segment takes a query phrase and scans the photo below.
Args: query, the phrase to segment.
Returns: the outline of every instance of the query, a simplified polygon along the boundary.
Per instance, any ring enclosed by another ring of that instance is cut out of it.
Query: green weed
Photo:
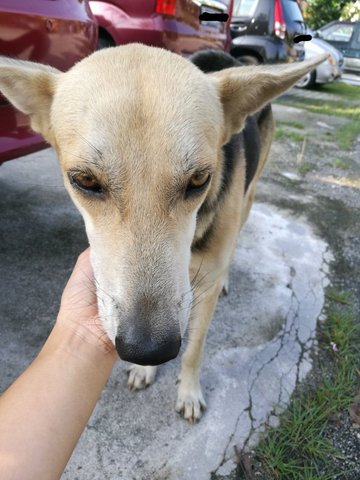
[[[300,142],[304,140],[304,134],[289,130],[279,127],[281,128],[276,129],[275,134],[275,138],[278,139],[283,138],[283,137],[291,139],[295,141]]]
[[[305,162],[303,162],[298,165],[297,169],[300,174],[304,175],[309,172],[313,170],[314,166],[309,163]]]
[[[334,168],[343,169],[341,170],[346,170],[350,168],[350,164],[341,159],[337,158],[333,160],[332,165]]]

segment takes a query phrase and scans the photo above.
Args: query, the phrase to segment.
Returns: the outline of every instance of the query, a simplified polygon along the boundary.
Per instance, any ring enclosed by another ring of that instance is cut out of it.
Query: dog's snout
[[[115,345],[118,353],[121,359],[130,362],[141,365],[158,365],[166,362],[174,358],[178,355],[181,344],[181,337],[179,321],[169,299],[156,295],[143,295],[139,294],[136,300],[128,312],[123,312],[120,322],[115,340]]]
[[[125,335],[118,335],[115,340],[116,349],[121,359],[130,362],[141,365],[158,365],[166,362],[176,357],[179,352],[181,344],[181,339],[180,334],[166,339],[159,340],[155,340],[150,337],[143,338],[139,337],[137,338],[132,336],[129,340]]]

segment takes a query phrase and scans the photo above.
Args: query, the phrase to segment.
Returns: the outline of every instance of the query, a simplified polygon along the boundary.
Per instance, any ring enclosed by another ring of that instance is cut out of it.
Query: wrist
[[[75,324],[66,321],[60,314],[47,340],[39,354],[39,356],[47,355],[61,352],[80,359],[85,362],[89,362],[98,368],[102,365],[112,368],[118,358],[115,348],[111,342],[104,334],[100,338],[85,325]]]

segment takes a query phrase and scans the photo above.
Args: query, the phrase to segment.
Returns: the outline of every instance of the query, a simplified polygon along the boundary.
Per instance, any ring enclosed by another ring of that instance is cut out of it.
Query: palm
[[[87,249],[80,255],[62,295],[60,311],[58,321],[74,327],[79,331],[91,332],[95,337],[99,341],[109,349],[113,350],[114,346],[106,334],[99,316],[94,276],[90,260],[90,249]]]

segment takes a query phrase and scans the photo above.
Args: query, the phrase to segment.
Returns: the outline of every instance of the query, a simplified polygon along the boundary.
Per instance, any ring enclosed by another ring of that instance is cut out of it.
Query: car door
[[[352,41],[354,34],[356,25],[348,23],[336,23],[331,25],[323,30],[319,30],[318,34],[321,38],[330,43],[338,49],[345,55],[346,50],[348,50]]]

